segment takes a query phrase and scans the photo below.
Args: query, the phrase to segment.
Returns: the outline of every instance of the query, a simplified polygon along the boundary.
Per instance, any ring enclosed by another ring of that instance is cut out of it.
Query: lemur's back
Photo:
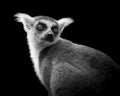
[[[51,46],[45,48],[45,49],[41,51],[41,56],[43,57],[39,59],[41,59],[41,69],[45,71],[43,71],[43,78],[45,83],[52,93],[53,94],[57,94],[54,96],[80,96],[75,94],[89,94],[89,95],[94,93],[94,95],[100,94],[101,91],[103,91],[104,86],[105,88],[109,86],[107,85],[106,87],[104,84],[105,81],[106,83],[106,78],[109,80],[111,77],[113,80],[114,76],[115,78],[117,77],[113,74],[120,74],[119,68],[118,67],[115,63],[115,62],[111,60],[108,56],[101,52],[92,48],[86,46],[74,44],[71,42],[62,39],[55,44]],[[81,89],[85,87],[85,88],[88,92],[88,93],[84,93],[85,92]],[[89,93],[89,90],[91,92],[93,93],[90,93]],[[44,69],[42,66],[43,63]],[[110,83],[111,81],[111,80],[109,81]],[[46,64],[46,68],[45,66]]]
[[[18,18],[17,19],[18,22],[22,22],[24,26],[24,28],[27,34],[27,39],[31,57],[34,65],[35,72],[39,79],[49,92],[49,96],[103,96],[110,95],[119,94],[120,84],[119,85],[120,77],[120,68],[110,57],[105,54],[104,53],[92,48],[78,44],[73,43],[70,41],[61,38],[60,36],[64,28],[73,22],[74,21],[70,18],[63,18],[59,20],[56,20],[52,18],[46,16],[32,17],[28,15],[23,13],[21,13],[14,15]]]

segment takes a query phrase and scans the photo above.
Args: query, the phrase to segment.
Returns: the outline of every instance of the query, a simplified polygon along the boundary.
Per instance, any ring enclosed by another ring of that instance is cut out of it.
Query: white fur
[[[34,65],[34,69],[37,75],[43,84],[44,84],[42,77],[40,73],[39,64],[39,57],[38,59],[39,55],[39,54],[42,49],[41,47],[40,49],[39,43],[40,42],[38,42],[34,39],[34,35],[30,33],[30,34],[27,35],[27,38],[30,51],[31,58],[33,62]]]
[[[39,64],[39,58],[38,60],[39,54],[42,49],[39,45],[39,43],[36,39],[35,41],[35,36],[33,30],[32,29],[30,30],[27,29],[25,19],[27,19],[31,21],[31,23],[34,19],[28,15],[23,13],[19,13],[14,16],[18,18],[16,18],[17,21],[22,23],[24,25],[24,29],[27,33],[27,37],[28,45],[30,53],[30,56],[34,65],[34,69],[38,77],[44,85],[42,77],[40,73]]]

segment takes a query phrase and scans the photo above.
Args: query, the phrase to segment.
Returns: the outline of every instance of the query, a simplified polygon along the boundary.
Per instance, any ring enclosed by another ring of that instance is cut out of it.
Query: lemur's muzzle
[[[54,41],[54,34],[46,34],[44,38],[45,41],[52,42]]]

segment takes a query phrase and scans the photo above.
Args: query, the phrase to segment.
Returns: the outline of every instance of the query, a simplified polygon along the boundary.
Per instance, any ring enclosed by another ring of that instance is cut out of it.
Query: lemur
[[[32,17],[29,15],[25,13],[18,13],[13,16],[15,16],[17,21],[22,23],[25,31],[26,31],[27,35],[27,40],[31,58],[33,62],[35,72],[38,78],[48,91],[49,96],[99,96],[103,96],[108,94],[109,92],[106,91],[107,86],[111,83],[108,82],[112,82],[112,80],[118,76],[120,76],[120,68],[109,56],[102,52],[98,50],[84,45],[78,44],[68,40],[64,39],[61,36],[62,31],[63,33],[63,29],[75,21],[71,18],[63,18],[59,20],[54,20],[56,19],[46,16],[38,16]],[[112,88],[108,88],[111,89],[108,91],[112,91]],[[115,85],[113,85],[109,87],[113,87]]]

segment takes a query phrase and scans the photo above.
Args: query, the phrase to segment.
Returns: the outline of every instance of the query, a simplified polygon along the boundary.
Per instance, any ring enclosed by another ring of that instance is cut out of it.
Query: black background
[[[79,2],[59,2],[61,1],[47,2],[48,1],[43,2],[39,1],[40,2],[31,2],[25,3],[21,2],[7,2],[8,6],[6,5],[3,11],[3,17],[5,20],[3,27],[5,31],[3,34],[6,34],[3,36],[7,37],[7,39],[3,38],[2,39],[6,52],[8,60],[5,59],[5,61],[9,62],[7,66],[8,70],[7,71],[7,75],[6,75],[8,83],[5,83],[12,94],[28,94],[43,96],[47,95],[47,91],[45,89],[39,81],[35,74],[31,60],[30,60],[28,48],[26,40],[26,33],[24,32],[22,24],[16,22],[14,17],[12,16],[15,14],[19,12],[24,13],[26,13],[32,16],[43,15],[52,17],[58,20],[64,17],[70,17],[74,19],[74,23],[67,27],[64,31],[61,37],[72,41],[76,43],[86,45],[95,48],[104,52],[107,54],[115,61],[119,64],[119,31],[119,20],[118,22],[119,17],[118,15],[119,13],[117,3],[109,2],[83,2],[85,3]]]

